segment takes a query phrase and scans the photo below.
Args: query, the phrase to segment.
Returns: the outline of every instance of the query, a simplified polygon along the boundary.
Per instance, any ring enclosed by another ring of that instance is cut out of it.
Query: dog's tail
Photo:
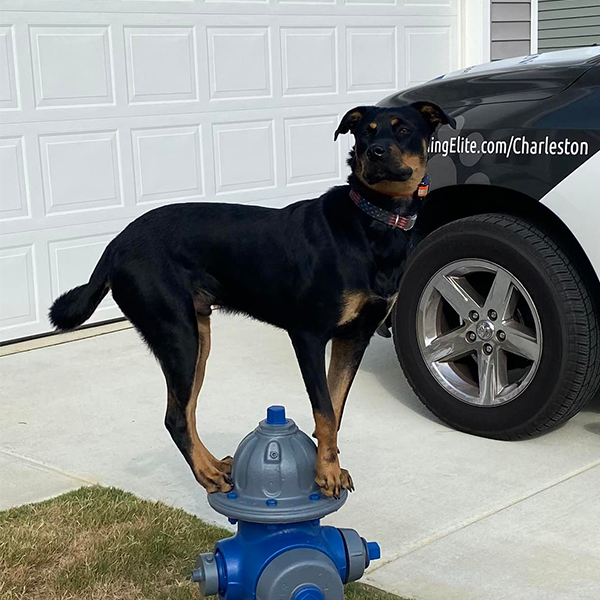
[[[92,274],[88,283],[74,288],[68,291],[55,300],[49,311],[49,319],[56,329],[65,331],[74,329],[90,318],[109,290],[109,276],[111,260],[111,245],[109,244],[101,257]]]

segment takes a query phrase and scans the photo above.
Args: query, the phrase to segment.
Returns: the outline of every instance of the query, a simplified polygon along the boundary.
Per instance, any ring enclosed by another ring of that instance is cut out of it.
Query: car
[[[440,420],[461,431],[502,440],[525,439],[547,431],[573,417],[600,389],[600,48],[594,47],[509,59],[456,72],[385,98],[379,105],[391,107],[424,100],[436,103],[457,120],[456,129],[443,125],[431,139],[428,172],[431,178],[431,192],[417,222],[421,238],[406,264],[391,325],[395,347],[402,368],[416,395]]]

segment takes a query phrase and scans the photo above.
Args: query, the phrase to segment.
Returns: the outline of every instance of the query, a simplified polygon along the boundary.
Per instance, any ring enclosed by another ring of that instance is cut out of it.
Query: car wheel
[[[594,394],[600,385],[600,360],[598,354],[598,322],[588,291],[575,266],[552,239],[531,223],[509,215],[484,214],[455,221],[436,230],[421,242],[409,260],[402,280],[393,320],[394,343],[402,367],[415,393],[436,416],[456,429],[483,436],[501,439],[520,439],[544,432],[575,415]]]

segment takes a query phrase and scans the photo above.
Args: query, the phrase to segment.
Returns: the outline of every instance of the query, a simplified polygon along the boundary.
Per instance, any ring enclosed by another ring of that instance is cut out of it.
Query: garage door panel
[[[0,278],[3,300],[0,306],[0,329],[13,329],[29,325],[36,325],[39,321],[39,300],[37,291],[35,249],[32,243],[19,246],[10,246],[0,249]]]
[[[45,214],[49,216],[57,214],[69,214],[106,209],[115,209],[123,206],[122,180],[118,133],[116,129],[72,134],[43,135],[39,137],[39,145],[42,169]]]
[[[14,31],[12,26],[0,26],[0,111],[15,109],[19,109],[19,102],[18,85],[16,73],[16,58]]]
[[[391,92],[398,88],[398,75],[397,60],[398,56],[397,41],[397,27],[354,26],[346,28],[347,52],[347,91],[352,93],[362,91],[375,92]]]
[[[0,138],[0,221],[29,218],[31,217],[30,200],[25,169],[24,140],[22,136],[14,137]]]
[[[316,196],[347,178],[346,159],[353,139],[345,135],[333,143],[333,134],[342,115],[353,106],[374,103],[386,94],[458,67],[457,1],[406,0],[367,2],[275,1],[197,2],[129,0],[55,1],[50,11],[47,2],[4,0],[0,30],[0,192],[1,275],[15,283],[0,282],[0,341],[48,332],[47,310],[55,295],[87,280],[105,245],[131,220],[158,206],[174,202],[201,201],[248,203],[277,207]],[[119,316],[117,307],[107,298],[92,319],[98,321]]]
[[[237,191],[246,192],[253,189],[263,190],[276,187],[277,183],[275,172],[274,141],[274,120],[266,120],[219,123],[214,124],[212,129],[214,144],[214,150],[216,190],[217,195]]]
[[[48,247],[50,266],[52,297],[56,298],[61,294],[83,283],[87,282],[95,266],[109,242],[119,233],[116,229],[109,233],[100,235],[71,236],[50,241]],[[94,316],[96,321],[108,319],[119,316],[119,311],[110,293],[100,304]]]
[[[229,15],[233,13],[251,16],[266,15],[286,15],[311,16],[316,14],[324,16],[331,15],[343,16],[349,14],[368,17],[376,15],[419,16],[457,16],[459,8],[459,0],[304,0],[122,0],[61,0],[59,9],[68,12],[74,11],[85,12],[138,13],[145,12],[169,14],[216,15]],[[25,6],[32,11],[41,11],[49,9],[47,0],[4,0],[3,4],[6,10],[17,11]]]
[[[114,104],[114,90],[113,59],[110,41],[109,26],[96,27],[86,25],[72,27],[50,26],[35,26],[29,28],[36,108],[52,106],[66,107]]]
[[[47,332],[50,328],[47,318],[48,309],[59,291],[64,291],[65,286],[71,287],[87,282],[97,259],[108,242],[129,223],[130,218],[106,222],[81,224],[68,227],[37,230],[34,236],[29,232],[25,232],[3,235],[0,251],[0,340],[17,339]],[[89,322],[93,323],[116,318],[122,315],[109,296],[101,304],[102,311],[96,312]]]
[[[242,100],[259,97],[268,97],[272,95],[270,27],[231,27],[211,26],[207,28],[209,76],[210,80],[210,100],[229,99]]]
[[[182,201],[199,200],[205,196],[205,189],[201,142],[201,125],[196,125],[176,127],[148,127],[131,130],[133,158],[137,205],[162,203],[166,201]]]
[[[330,143],[340,119],[338,113],[328,115],[290,118],[284,119],[286,158],[286,182],[288,186],[297,186],[305,183],[324,182],[339,183],[342,171],[340,145]],[[311,148],[311,152],[307,152],[306,148]]]
[[[301,95],[330,94],[338,94],[337,27],[281,27],[280,32],[282,59],[283,82],[282,97],[289,97]]]
[[[196,31],[195,26],[180,27],[176,26],[152,27],[137,26],[124,28],[127,74],[128,100],[129,104],[148,103],[170,103],[195,102],[199,100]]]
[[[415,50],[405,48],[405,34],[423,26],[425,17],[402,17],[390,26],[390,18],[371,16],[365,25],[365,17],[255,17],[229,16],[225,27],[221,16],[207,15],[198,23],[189,15],[46,13],[38,20],[74,23],[68,26],[37,25],[32,29],[54,32],[51,39],[86,29],[85,20],[94,20],[87,27],[94,35],[72,35],[73,39],[90,43],[94,50],[85,55],[89,74],[78,84],[58,82],[46,92],[42,89],[43,79],[28,59],[30,48],[20,38],[32,36],[22,13],[7,13],[19,26],[16,31],[21,81],[37,81],[35,95],[23,99],[23,111],[6,111],[3,122],[41,121],[171,114],[191,114],[246,109],[282,108],[289,106],[336,104],[369,98],[372,92],[387,92],[407,84],[404,55],[411,52],[428,65],[421,73],[421,80],[444,73],[446,65],[457,66],[456,19],[427,18],[427,27],[440,27],[453,46],[439,55],[440,42],[414,44]],[[103,77],[110,72],[114,80],[114,102],[103,104],[103,100],[112,96]],[[102,32],[108,32],[110,57],[101,53]],[[156,72],[170,75],[151,77],[156,55],[163,56]],[[42,61],[47,73],[62,71],[51,68],[58,60]],[[42,45],[42,49],[63,52],[66,45]],[[320,52],[321,60],[317,61],[308,49]],[[83,63],[75,61],[74,65],[81,72]]]
[[[405,71],[407,75],[406,86],[412,86],[424,83],[452,69],[453,43],[452,29],[448,26],[442,25],[437,27],[423,26],[411,26],[405,28],[405,56],[406,64]]]

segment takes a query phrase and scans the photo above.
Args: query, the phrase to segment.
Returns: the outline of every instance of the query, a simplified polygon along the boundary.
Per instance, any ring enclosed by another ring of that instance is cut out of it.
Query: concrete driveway
[[[441,424],[420,405],[400,371],[391,342],[376,337],[370,347],[350,396],[340,442],[342,463],[352,472],[357,488],[344,509],[328,519],[339,526],[355,527],[364,536],[381,542],[384,555],[365,578],[367,582],[402,595],[423,600],[597,600],[600,596],[600,404],[598,400],[560,429],[535,440],[517,443],[492,441],[458,433]],[[0,508],[45,498],[91,482],[120,487],[147,498],[159,499],[215,522],[224,523],[212,510],[164,428],[165,387],[160,370],[133,330],[126,330],[0,358]],[[246,319],[216,315],[213,320],[213,348],[199,405],[198,422],[202,439],[217,456],[232,454],[239,440],[263,418],[267,405],[282,402],[303,430],[312,431],[311,411],[287,334]]]

